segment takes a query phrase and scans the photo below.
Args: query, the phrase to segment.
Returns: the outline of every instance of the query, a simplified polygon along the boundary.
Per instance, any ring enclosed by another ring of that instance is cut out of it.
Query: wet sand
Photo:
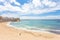
[[[2,22],[4,23],[0,23],[0,40],[60,40],[60,34],[56,34],[48,32],[38,32],[28,31],[20,29],[16,29],[12,27],[11,28],[8,24],[7,26],[8,23],[6,22]]]

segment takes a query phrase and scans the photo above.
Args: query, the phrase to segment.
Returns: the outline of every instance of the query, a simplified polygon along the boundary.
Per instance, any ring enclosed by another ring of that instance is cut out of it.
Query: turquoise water
[[[9,25],[12,25],[18,28],[22,28],[34,30],[47,29],[49,29],[60,30],[60,20],[56,19],[54,20],[50,19],[52,20],[22,20],[19,22],[13,22]]]

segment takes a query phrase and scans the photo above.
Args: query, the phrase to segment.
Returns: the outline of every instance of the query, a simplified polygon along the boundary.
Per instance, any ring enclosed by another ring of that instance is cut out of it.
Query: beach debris
[[[18,34],[21,36],[21,33]]]

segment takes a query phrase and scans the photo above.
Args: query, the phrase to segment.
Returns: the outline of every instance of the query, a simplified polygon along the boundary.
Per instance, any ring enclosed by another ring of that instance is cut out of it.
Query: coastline
[[[15,29],[27,31],[32,32],[40,32],[51,33],[47,31],[48,29],[46,31],[43,29],[38,31],[34,30],[30,30],[25,28],[18,28],[12,25],[9,24],[11,23],[10,21],[7,25],[10,27],[14,28]]]
[[[60,40],[60,35],[55,34],[53,33],[41,31],[41,32],[28,31],[27,30],[19,29],[13,27],[9,25],[8,25],[7,21],[6,23],[0,23],[0,40],[58,40],[56,39]]]
[[[12,25],[9,24],[11,23],[10,21],[7,25],[16,29],[21,30],[19,29],[23,30],[33,32],[43,32],[52,33],[56,34],[54,33],[59,34],[60,34],[60,30],[56,30],[48,29],[42,29],[38,31],[33,29],[33,30],[28,29],[24,28],[18,28]]]

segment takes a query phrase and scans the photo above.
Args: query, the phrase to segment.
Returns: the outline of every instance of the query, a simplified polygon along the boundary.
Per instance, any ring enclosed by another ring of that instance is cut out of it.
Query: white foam
[[[19,29],[28,31],[39,32],[48,32],[48,30],[55,31],[60,31],[60,30],[56,30],[48,29],[40,29],[39,27],[39,30],[36,30],[32,29],[31,31],[31,27],[29,27],[26,25],[25,24],[26,28],[19,27],[19,28],[9,24],[12,22],[8,22],[8,24],[6,24],[10,27],[14,27],[13,28],[17,29],[21,30]],[[50,32],[49,31],[49,33],[50,33]]]

